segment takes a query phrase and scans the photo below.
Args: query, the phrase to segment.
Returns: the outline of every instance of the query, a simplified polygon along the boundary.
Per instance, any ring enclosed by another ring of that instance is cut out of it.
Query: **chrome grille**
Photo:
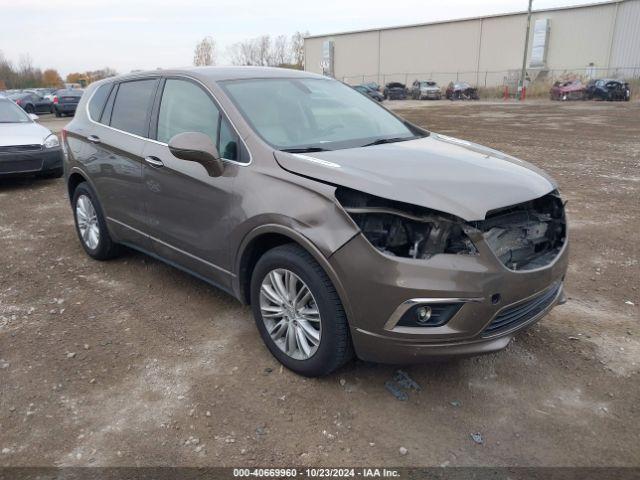
[[[40,151],[42,148],[42,146],[38,144],[31,144],[29,145],[24,145],[4,146],[0,146],[0,153],[20,153],[36,151]]]

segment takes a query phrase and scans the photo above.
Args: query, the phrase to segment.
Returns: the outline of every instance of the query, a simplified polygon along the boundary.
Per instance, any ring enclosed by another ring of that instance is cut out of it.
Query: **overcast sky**
[[[371,0],[155,0],[0,0],[0,49],[8,59],[17,63],[21,54],[29,54],[35,66],[57,68],[63,76],[72,71],[93,70],[108,66],[123,74],[133,69],[152,69],[158,67],[177,67],[191,64],[195,44],[204,36],[212,36],[218,44],[218,64],[228,63],[225,53],[226,47],[234,42],[264,34],[275,36],[282,34],[290,35],[298,30],[316,34],[432,21],[525,10],[528,0],[401,0],[397,2],[378,2]],[[594,0],[534,0],[534,9],[589,3]]]

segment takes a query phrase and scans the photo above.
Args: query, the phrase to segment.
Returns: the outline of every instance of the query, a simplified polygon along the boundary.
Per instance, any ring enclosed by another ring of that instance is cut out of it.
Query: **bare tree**
[[[280,35],[275,38],[272,47],[272,58],[275,65],[280,66],[286,65],[292,63],[291,60],[292,56],[289,47],[289,41],[285,35]]]
[[[304,38],[309,35],[309,31],[301,32],[299,31],[292,35],[291,39],[290,46],[292,57],[292,63],[301,69],[304,67]]]
[[[279,35],[273,39],[268,35],[264,35],[250,39],[244,40],[233,44],[227,48],[227,56],[233,65],[274,66],[297,68],[302,69],[304,62],[304,53],[303,42],[304,36],[308,36],[308,32],[297,32],[289,39],[284,35]]]
[[[251,40],[243,40],[245,41],[238,42],[231,45],[227,48],[227,55],[232,65],[253,65],[252,60],[252,52],[253,46]]]
[[[19,82],[18,88],[28,88],[37,87],[42,84],[42,77],[43,79],[42,71],[38,68],[34,68],[32,59],[28,53],[20,56],[18,64],[18,78]]]
[[[196,46],[194,53],[194,57],[193,62],[195,66],[204,66],[215,65],[216,61],[216,46],[215,42],[212,37],[207,36],[200,41]]]

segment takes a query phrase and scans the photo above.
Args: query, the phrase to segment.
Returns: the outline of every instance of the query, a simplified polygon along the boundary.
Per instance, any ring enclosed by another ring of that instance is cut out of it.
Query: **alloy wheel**
[[[100,236],[100,232],[96,210],[92,203],[91,199],[86,195],[80,195],[76,202],[76,209],[75,209],[78,228],[83,242],[90,250],[95,250],[99,244]]]
[[[307,360],[315,354],[320,344],[321,334],[321,319],[318,307],[314,297],[309,288],[296,274],[287,269],[279,268],[270,271],[263,279],[260,289],[260,311],[266,329],[271,338],[278,348],[289,356],[297,360]]]

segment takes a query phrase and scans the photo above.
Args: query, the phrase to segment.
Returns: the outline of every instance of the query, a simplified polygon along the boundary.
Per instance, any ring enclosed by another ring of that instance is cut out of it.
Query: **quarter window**
[[[220,156],[224,159],[231,160],[238,160],[238,138],[226,119],[221,120],[219,146],[218,148]]]
[[[149,112],[151,107],[157,81],[153,79],[123,82],[119,86],[117,94],[113,107],[110,125],[114,128],[140,136],[146,137],[148,133],[149,121]]]
[[[186,132],[199,132],[208,135],[216,146],[218,138],[219,111],[211,99],[200,87],[189,81],[171,79],[167,79],[165,84],[158,117],[157,140],[161,142],[168,143],[175,135]]]
[[[88,108],[91,119],[95,121],[99,121],[101,115],[107,98],[111,89],[112,84],[107,84],[99,86],[96,91],[91,98],[89,102]]]
[[[99,120],[102,113],[102,110],[111,90],[111,84],[109,83],[105,85],[100,85],[89,101],[89,115],[92,120]]]

